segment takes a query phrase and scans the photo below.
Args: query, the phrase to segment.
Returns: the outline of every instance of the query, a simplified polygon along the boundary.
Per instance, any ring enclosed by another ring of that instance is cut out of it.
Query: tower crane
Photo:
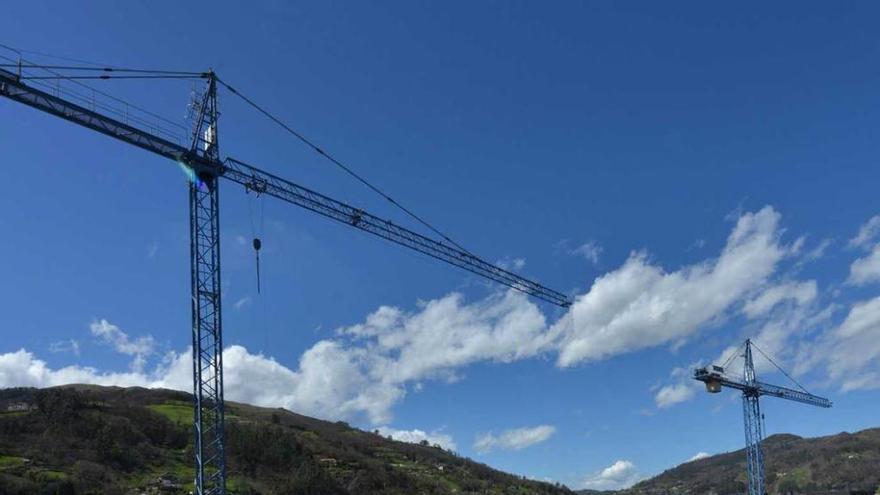
[[[223,343],[222,336],[219,195],[221,178],[257,192],[303,208],[470,272],[536,298],[561,307],[569,307],[568,296],[485,261],[465,250],[435,229],[431,229],[440,239],[419,233],[229,156],[221,158],[218,134],[218,86],[223,86],[295,134],[293,130],[287,127],[223,81],[212,71],[191,73],[111,68],[77,68],[100,72],[92,76],[72,76],[58,73],[66,67],[26,64],[20,56],[14,63],[0,65],[0,92],[1,96],[178,162],[189,175],[189,205],[194,424],[195,488],[198,495],[225,494],[227,472],[224,433]],[[135,78],[157,78],[161,77],[205,79],[206,88],[196,108],[194,123],[187,146],[173,141],[143,121],[129,119],[102,106],[56,94],[39,80]],[[47,76],[34,74],[28,69],[52,69]],[[321,155],[341,165],[319,148],[306,141]]]
[[[764,474],[764,455],[762,447],[764,436],[764,417],[760,409],[760,396],[767,396],[779,398],[819,407],[830,408],[833,403],[828,399],[810,394],[793,379],[748,338],[723,366],[712,365],[708,368],[699,368],[694,371],[694,379],[704,383],[708,393],[720,393],[725,387],[741,391],[742,395],[747,459],[748,487],[748,495],[765,495]],[[758,380],[753,359],[753,349],[757,350],[774,366],[798,385],[799,390],[766,383]],[[741,378],[726,372],[726,367],[737,355],[744,359],[743,373]]]

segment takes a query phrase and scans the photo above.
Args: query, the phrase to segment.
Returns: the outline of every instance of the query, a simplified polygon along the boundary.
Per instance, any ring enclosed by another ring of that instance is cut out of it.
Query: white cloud
[[[423,304],[419,311],[411,313],[393,307],[382,307],[367,317],[364,323],[337,330],[340,340],[334,342],[355,354],[362,374],[369,377],[387,391],[382,396],[390,399],[403,397],[405,385],[430,379],[457,380],[457,369],[478,361],[508,362],[531,357],[547,351],[552,343],[544,316],[537,306],[520,294],[508,290],[471,304],[465,304],[460,294],[453,294]]]
[[[556,428],[550,425],[541,425],[533,427],[526,427],[508,430],[504,431],[496,436],[491,433],[480,434],[475,441],[473,446],[476,451],[482,453],[486,453],[496,450],[520,450],[525,448],[545,441],[555,434]]]
[[[657,407],[661,409],[668,408],[676,404],[688,401],[693,398],[695,392],[694,387],[683,383],[664,386],[657,391],[654,399]]]
[[[569,313],[554,325],[554,331],[562,335],[558,364],[566,366],[669,343],[682,343],[699,329],[722,317],[736,303],[749,296],[773,274],[777,264],[787,253],[787,248],[780,243],[779,214],[769,206],[755,213],[746,213],[740,217],[719,258],[688,266],[674,272],[668,272],[650,263],[646,254],[633,253],[621,268],[597,278],[588,292],[577,298]]]
[[[748,318],[753,319],[767,314],[775,307],[782,302],[790,299],[799,305],[805,305],[811,302],[816,298],[817,292],[817,286],[815,280],[810,280],[803,282],[792,282],[784,283],[770,287],[762,292],[757,296],[746,302],[743,308],[743,312]]]
[[[825,254],[827,250],[831,245],[834,241],[831,239],[823,239],[818,245],[803,255],[803,256],[800,262],[801,265],[815,261],[821,259]]]
[[[822,305],[817,303],[818,291],[815,280],[803,281],[793,281],[771,285],[747,301],[742,307],[742,314],[747,318],[746,335],[738,334],[735,342],[723,349],[712,363],[725,366],[728,373],[736,374],[741,373],[743,361],[740,351],[744,339],[749,335],[753,344],[784,368],[798,375],[803,375],[815,367],[817,361],[806,355],[811,347],[816,335],[830,320],[836,307],[834,304]],[[778,372],[774,365],[760,354],[756,353],[754,364],[759,375]]]
[[[498,267],[508,271],[518,271],[523,269],[527,261],[523,258],[515,258],[511,259],[506,257],[496,263]]]
[[[71,353],[76,356],[80,356],[80,345],[78,341],[74,339],[69,339],[51,343],[49,346],[49,351],[53,353]]]
[[[90,324],[90,330],[93,336],[97,337],[104,343],[112,346],[118,352],[125,355],[134,356],[131,366],[133,370],[140,371],[146,363],[146,358],[153,353],[155,342],[151,335],[142,336],[135,339],[132,339],[117,326],[110,323],[104,319],[99,321],[95,321]]]
[[[24,386],[25,387],[47,387],[73,383],[85,383],[103,385],[134,386],[147,386],[148,382],[143,374],[137,372],[119,373],[113,373],[99,372],[93,368],[76,366],[70,366],[54,370],[49,368],[45,362],[34,357],[32,353],[22,350],[14,352],[0,354],[0,388]]]
[[[654,401],[657,409],[666,409],[678,404],[686,402],[691,400],[701,388],[701,385],[693,379],[693,370],[703,366],[703,362],[696,362],[687,367],[675,367],[670,374],[671,383],[664,385],[658,384],[650,389],[654,394]],[[654,412],[646,409],[643,414],[649,415]]]
[[[687,462],[691,462],[711,457],[711,454],[710,454],[706,452],[700,452],[689,458]]]
[[[868,255],[857,259],[851,264],[849,277],[847,281],[848,284],[859,286],[880,280],[880,245],[876,245]]]
[[[149,259],[153,259],[157,253],[159,248],[159,245],[158,241],[153,241],[148,245],[147,250],[147,258]]]
[[[861,226],[857,235],[849,241],[849,246],[861,248],[870,253],[865,256],[857,259],[850,265],[850,273],[847,282],[850,285],[860,286],[873,282],[880,281],[880,243],[875,242],[880,232],[880,215],[873,217]]]
[[[854,238],[850,239],[849,244],[852,247],[863,247],[861,248],[869,247],[880,233],[880,215],[871,218],[864,224],[860,227],[858,234]]]
[[[234,309],[239,311],[245,308],[250,306],[252,303],[252,298],[248,295],[237,300],[233,305]]]
[[[833,382],[839,384],[843,391],[880,388],[880,296],[873,299],[854,303],[845,319],[839,326],[828,332],[824,339],[816,345],[815,352],[824,358],[829,376]]]
[[[687,251],[698,250],[703,248],[706,244],[706,240],[702,238],[697,238],[687,249]]]
[[[450,435],[437,431],[433,431],[429,433],[418,429],[408,430],[399,430],[384,426],[377,429],[379,433],[386,437],[390,436],[394,440],[405,442],[418,444],[427,441],[429,445],[440,445],[444,450],[453,451],[457,448],[453,439]]]
[[[599,262],[600,256],[604,249],[594,241],[591,240],[571,250],[572,254],[580,255],[596,266]]]
[[[455,294],[425,304],[419,312],[411,314],[395,309],[383,308],[367,318],[366,324],[339,330],[340,339],[319,341],[302,354],[297,369],[287,368],[273,359],[249,353],[244,347],[232,346],[224,350],[225,385],[227,398],[265,406],[284,407],[304,414],[329,419],[352,419],[364,416],[374,424],[387,423],[391,417],[391,408],[405,396],[408,384],[431,378],[452,379],[457,368],[481,359],[510,361],[535,354],[540,346],[540,331],[547,328],[540,310],[522,296],[511,292],[497,295],[471,305],[464,305],[460,295]],[[80,366],[52,369],[28,351],[0,355],[0,386],[51,386],[66,383],[91,383],[105,385],[164,387],[186,390],[191,388],[191,356],[189,352],[171,354],[154,370],[146,372],[141,358],[130,373],[110,373]],[[102,319],[92,324],[92,333],[120,352],[138,357],[151,353],[154,345],[151,337],[132,339],[116,326]]]
[[[625,460],[619,460],[610,466],[584,480],[583,484],[583,488],[595,490],[618,490],[628,488],[645,478],[637,472],[637,468],[631,461]]]
[[[351,417],[354,412],[365,410],[370,411],[369,404],[382,404],[381,400],[369,395],[376,392],[356,370],[350,369],[350,361],[329,342],[324,341],[306,352],[301,359],[299,369],[294,371],[265,356],[252,354],[240,346],[230,346],[223,352],[226,399],[269,407],[283,407],[304,414],[332,420]],[[0,388],[20,386],[46,387],[75,383],[124,386],[136,386],[192,391],[192,351],[168,353],[160,364],[150,371],[136,370],[121,373],[103,372],[91,367],[75,366],[54,369],[24,349],[0,355]]]
[[[710,325],[732,313],[732,308],[752,298],[767,282],[777,263],[789,250],[780,243],[779,214],[769,207],[740,216],[720,256],[669,273],[649,262],[646,254],[635,254],[619,268],[596,279],[589,291],[578,299],[569,313],[550,327],[539,306],[515,291],[500,292],[470,304],[458,293],[420,304],[415,312],[383,305],[361,323],[336,330],[335,337],[317,342],[301,356],[297,368],[290,369],[265,356],[249,354],[243,347],[232,346],[224,352],[227,390],[234,391],[238,398],[259,404],[285,407],[324,418],[366,418],[375,425],[388,424],[393,407],[411,390],[430,380],[459,380],[462,368],[477,362],[509,362],[556,353],[558,366],[567,366],[655,346],[682,343],[698,329]],[[93,333],[128,355],[142,356],[132,371],[142,371],[144,356],[153,351],[152,337],[133,339],[104,320],[93,324]],[[106,375],[95,372],[95,379],[109,380]],[[161,379],[151,375],[141,381],[152,382]],[[229,373],[240,362],[240,371]]]

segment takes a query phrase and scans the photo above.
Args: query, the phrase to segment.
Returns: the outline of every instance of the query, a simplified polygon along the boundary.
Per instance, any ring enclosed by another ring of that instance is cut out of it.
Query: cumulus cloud
[[[810,303],[816,298],[817,292],[817,285],[814,279],[802,282],[789,282],[776,285],[768,288],[755,297],[745,303],[743,308],[743,312],[748,318],[753,319],[766,315],[779,304],[787,300],[790,300],[799,305],[805,305]]]
[[[486,433],[479,435],[475,441],[473,446],[476,451],[480,453],[486,453],[496,450],[520,450],[545,441],[555,434],[556,428],[550,425],[541,425],[533,427],[528,427],[506,430],[497,435],[490,433]]]
[[[90,367],[70,366],[54,370],[49,367],[46,362],[36,358],[33,354],[22,349],[14,352],[0,354],[0,388],[21,386],[28,387],[47,387],[73,383],[85,383],[103,385],[134,386],[148,386],[149,381],[144,374],[137,372],[126,372],[120,373],[102,372]]]
[[[880,388],[880,298],[858,301],[851,304],[842,320],[835,323],[834,316],[844,308],[843,304],[835,301],[824,304],[817,303],[818,293],[815,280],[787,282],[770,286],[746,302],[742,312],[754,325],[752,329],[753,340],[759,348],[798,375],[804,375],[813,370],[822,370],[824,378],[820,386],[835,387],[844,392],[852,390]],[[880,234],[880,216],[875,216],[861,227],[858,235],[849,241],[850,246],[870,250],[869,254],[852,264],[848,281],[851,285],[859,285],[880,279],[880,245],[874,244]],[[774,371],[772,364],[759,356],[754,363],[760,374]],[[715,362],[724,362],[736,352],[737,346],[732,346],[723,352]]]
[[[852,285],[860,286],[880,280],[880,245],[876,245],[868,255],[857,259],[850,265],[850,273],[847,282]]]
[[[628,488],[645,478],[640,475],[633,462],[626,460],[618,460],[613,464],[600,471],[586,478],[583,483],[583,488],[595,490],[618,490]]]
[[[141,371],[146,363],[146,358],[153,353],[155,342],[152,336],[148,335],[139,337],[135,339],[130,338],[128,334],[123,331],[117,326],[110,323],[104,318],[99,321],[95,321],[90,324],[90,333],[104,343],[113,347],[116,352],[134,357],[131,366],[134,371]]]
[[[654,399],[657,407],[661,409],[668,408],[676,404],[688,401],[694,397],[694,387],[683,383],[678,384],[663,386],[656,393]]]
[[[383,307],[367,317],[365,323],[338,330],[338,335],[354,337],[354,343],[362,345],[351,348],[369,349],[379,360],[372,363],[379,367],[375,370],[388,383],[402,383],[425,378],[454,378],[453,370],[478,361],[509,362],[534,356],[547,349],[552,341],[545,331],[546,323],[544,315],[536,305],[518,293],[507,291],[468,305],[460,294],[453,294],[425,303],[418,312],[409,313],[397,308]]]
[[[350,364],[328,341],[311,348],[302,356],[299,369],[294,371],[263,355],[249,353],[243,346],[230,346],[223,352],[226,399],[269,407],[283,407],[305,414],[327,419],[342,419],[364,409],[371,410],[368,404],[383,401],[370,396],[374,391],[362,375],[347,376]],[[192,355],[190,350],[180,353],[169,352],[153,370],[134,370],[127,372],[104,372],[91,367],[75,366],[54,369],[24,349],[0,355],[0,388],[19,386],[48,387],[73,383],[160,388],[192,391]]]
[[[857,235],[849,241],[849,246],[862,249],[869,252],[867,255],[857,259],[851,264],[849,277],[847,283],[851,285],[859,286],[880,280],[880,243],[876,243],[880,229],[880,215],[873,217],[861,226]]]
[[[430,445],[440,445],[444,450],[453,451],[457,448],[453,439],[450,435],[437,431],[433,431],[429,433],[419,429],[405,430],[394,429],[386,426],[378,428],[379,433],[383,436],[391,438],[398,441],[418,444],[426,441]]]
[[[689,458],[687,462],[691,462],[711,457],[711,454],[710,454],[706,452],[700,452]]]
[[[620,267],[596,279],[587,293],[577,298],[569,312],[551,326],[537,304],[515,291],[499,292],[472,303],[456,293],[420,304],[414,312],[383,305],[360,323],[338,329],[333,338],[318,341],[300,357],[297,368],[290,369],[265,356],[249,354],[243,347],[232,346],[224,351],[227,388],[240,399],[264,405],[281,406],[325,418],[367,419],[374,424],[388,424],[393,407],[411,390],[430,380],[459,380],[462,368],[477,362],[509,362],[555,353],[558,366],[564,367],[664,344],[680,344],[700,329],[726,318],[736,306],[753,300],[775,270],[777,263],[792,250],[780,242],[779,214],[770,206],[755,212],[740,215],[719,256],[669,272],[651,261],[647,253],[635,253]],[[144,358],[154,351],[152,336],[133,339],[105,319],[92,324],[92,333],[119,351],[136,357],[132,369],[147,384],[165,379],[143,373]],[[673,388],[663,393],[663,404],[680,399],[685,392]],[[90,379],[105,381],[117,375],[94,372]],[[756,308],[770,303],[752,303]]]
[[[571,254],[575,254],[581,256],[592,263],[594,265],[598,265],[603,248],[594,241],[589,241],[571,250]]]
[[[766,207],[755,213],[747,213],[740,216],[720,256],[716,259],[684,267],[673,273],[651,263],[645,253],[633,253],[622,267],[598,278],[587,293],[577,298],[572,308],[552,329],[561,336],[558,365],[566,366],[669,343],[682,343],[699,329],[722,317],[736,303],[749,296],[769,279],[788,250],[780,242],[779,215],[772,207]]]
[[[146,257],[149,259],[153,259],[156,255],[158,251],[159,247],[159,243],[157,241],[153,241],[148,245],[147,250]]]
[[[823,360],[832,383],[839,384],[842,391],[861,389],[880,389],[880,296],[869,300],[857,302],[852,305],[846,317],[840,325],[827,332],[814,348],[814,355]]]
[[[849,241],[849,246],[854,247],[864,248],[870,246],[880,233],[880,215],[871,218],[860,227],[858,234]]]
[[[80,356],[80,345],[78,341],[74,339],[69,339],[50,343],[49,347],[49,351],[53,353],[71,353],[76,356]]]
[[[520,271],[525,267],[526,261],[524,258],[513,258],[513,259],[505,257],[505,258],[496,262],[497,266],[505,270],[512,271]]]
[[[833,243],[833,239],[823,239],[819,244],[804,254],[799,263],[800,266],[816,261],[824,257],[827,250]]]
[[[700,384],[692,379],[692,374],[694,369],[701,366],[702,362],[692,363],[689,367],[675,367],[670,374],[670,383],[664,385],[658,384],[651,388],[654,395],[655,406],[659,409],[666,409],[676,405],[693,399],[696,393],[700,388]]]

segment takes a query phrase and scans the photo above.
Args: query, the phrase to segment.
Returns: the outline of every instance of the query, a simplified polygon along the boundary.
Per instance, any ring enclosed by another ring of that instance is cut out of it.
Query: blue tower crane
[[[19,54],[17,60],[0,55],[0,73],[0,96],[47,113],[177,162],[189,175],[189,204],[194,423],[195,485],[197,495],[226,494],[225,429],[223,378],[219,198],[220,178],[239,184],[249,191],[267,195],[439,260],[528,295],[561,307],[571,306],[568,296],[481,259],[463,248],[357,175],[319,148],[269,114],[223,81],[213,72],[156,71],[114,68],[43,66],[24,60]],[[324,157],[340,166],[424,225],[441,238],[430,237],[309,189],[232,157],[221,158],[218,137],[218,86],[222,86],[276,122]],[[207,80],[206,90],[195,105],[194,125],[187,143],[176,142],[151,122],[128,114],[130,107],[114,108],[95,100],[96,90],[82,85],[89,93],[76,93],[60,86],[60,82],[78,82],[82,79],[178,78]],[[73,70],[97,75],[69,75],[60,71]]]
[[[798,384],[801,390],[797,390],[762,382],[757,379],[753,358],[753,348],[759,352],[785,375],[792,378],[748,339],[738,348],[743,352],[732,355],[728,362],[738,355],[744,358],[742,379],[726,373],[725,366],[714,366],[696,369],[693,378],[704,383],[708,393],[720,393],[724,387],[742,391],[746,447],[749,495],[765,495],[764,474],[764,456],[762,446],[764,435],[764,418],[760,409],[760,396],[775,397],[829,409],[832,405],[831,400],[810,394]]]

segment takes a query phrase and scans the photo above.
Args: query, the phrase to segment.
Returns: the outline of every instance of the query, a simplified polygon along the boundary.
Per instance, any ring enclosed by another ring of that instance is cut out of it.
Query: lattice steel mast
[[[226,467],[225,462],[221,300],[219,214],[219,187],[217,169],[207,169],[196,174],[189,184],[189,195],[191,270],[193,378],[196,482],[200,494],[225,494]],[[215,74],[209,71],[207,89],[199,106],[193,129],[191,151],[210,163],[219,163],[217,88]]]
[[[781,398],[820,407],[828,408],[832,406],[831,400],[810,394],[803,389],[797,390],[761,382],[757,378],[753,356],[753,348],[759,350],[749,338],[741,347],[744,364],[742,379],[727,375],[723,366],[695,369],[694,378],[705,383],[707,391],[711,393],[720,393],[723,387],[740,390],[742,395],[747,462],[748,483],[749,495],[765,495],[764,464],[764,455],[762,447],[764,436],[764,417],[761,411],[759,398],[763,395]],[[775,366],[775,362],[769,361]]]
[[[225,178],[253,190],[301,207],[463,269],[536,298],[565,308],[571,304],[567,296],[481,259],[453,244],[426,236],[232,158],[220,159],[218,135],[217,76],[212,72],[194,74],[207,80],[207,90],[197,106],[190,146],[186,147],[171,141],[142,123],[112,117],[93,105],[91,109],[27,84],[21,74],[0,69],[0,95],[176,161],[187,169],[191,176],[189,188],[191,260],[191,284],[196,494],[225,494],[226,467],[225,460],[220,263],[219,178]]]

